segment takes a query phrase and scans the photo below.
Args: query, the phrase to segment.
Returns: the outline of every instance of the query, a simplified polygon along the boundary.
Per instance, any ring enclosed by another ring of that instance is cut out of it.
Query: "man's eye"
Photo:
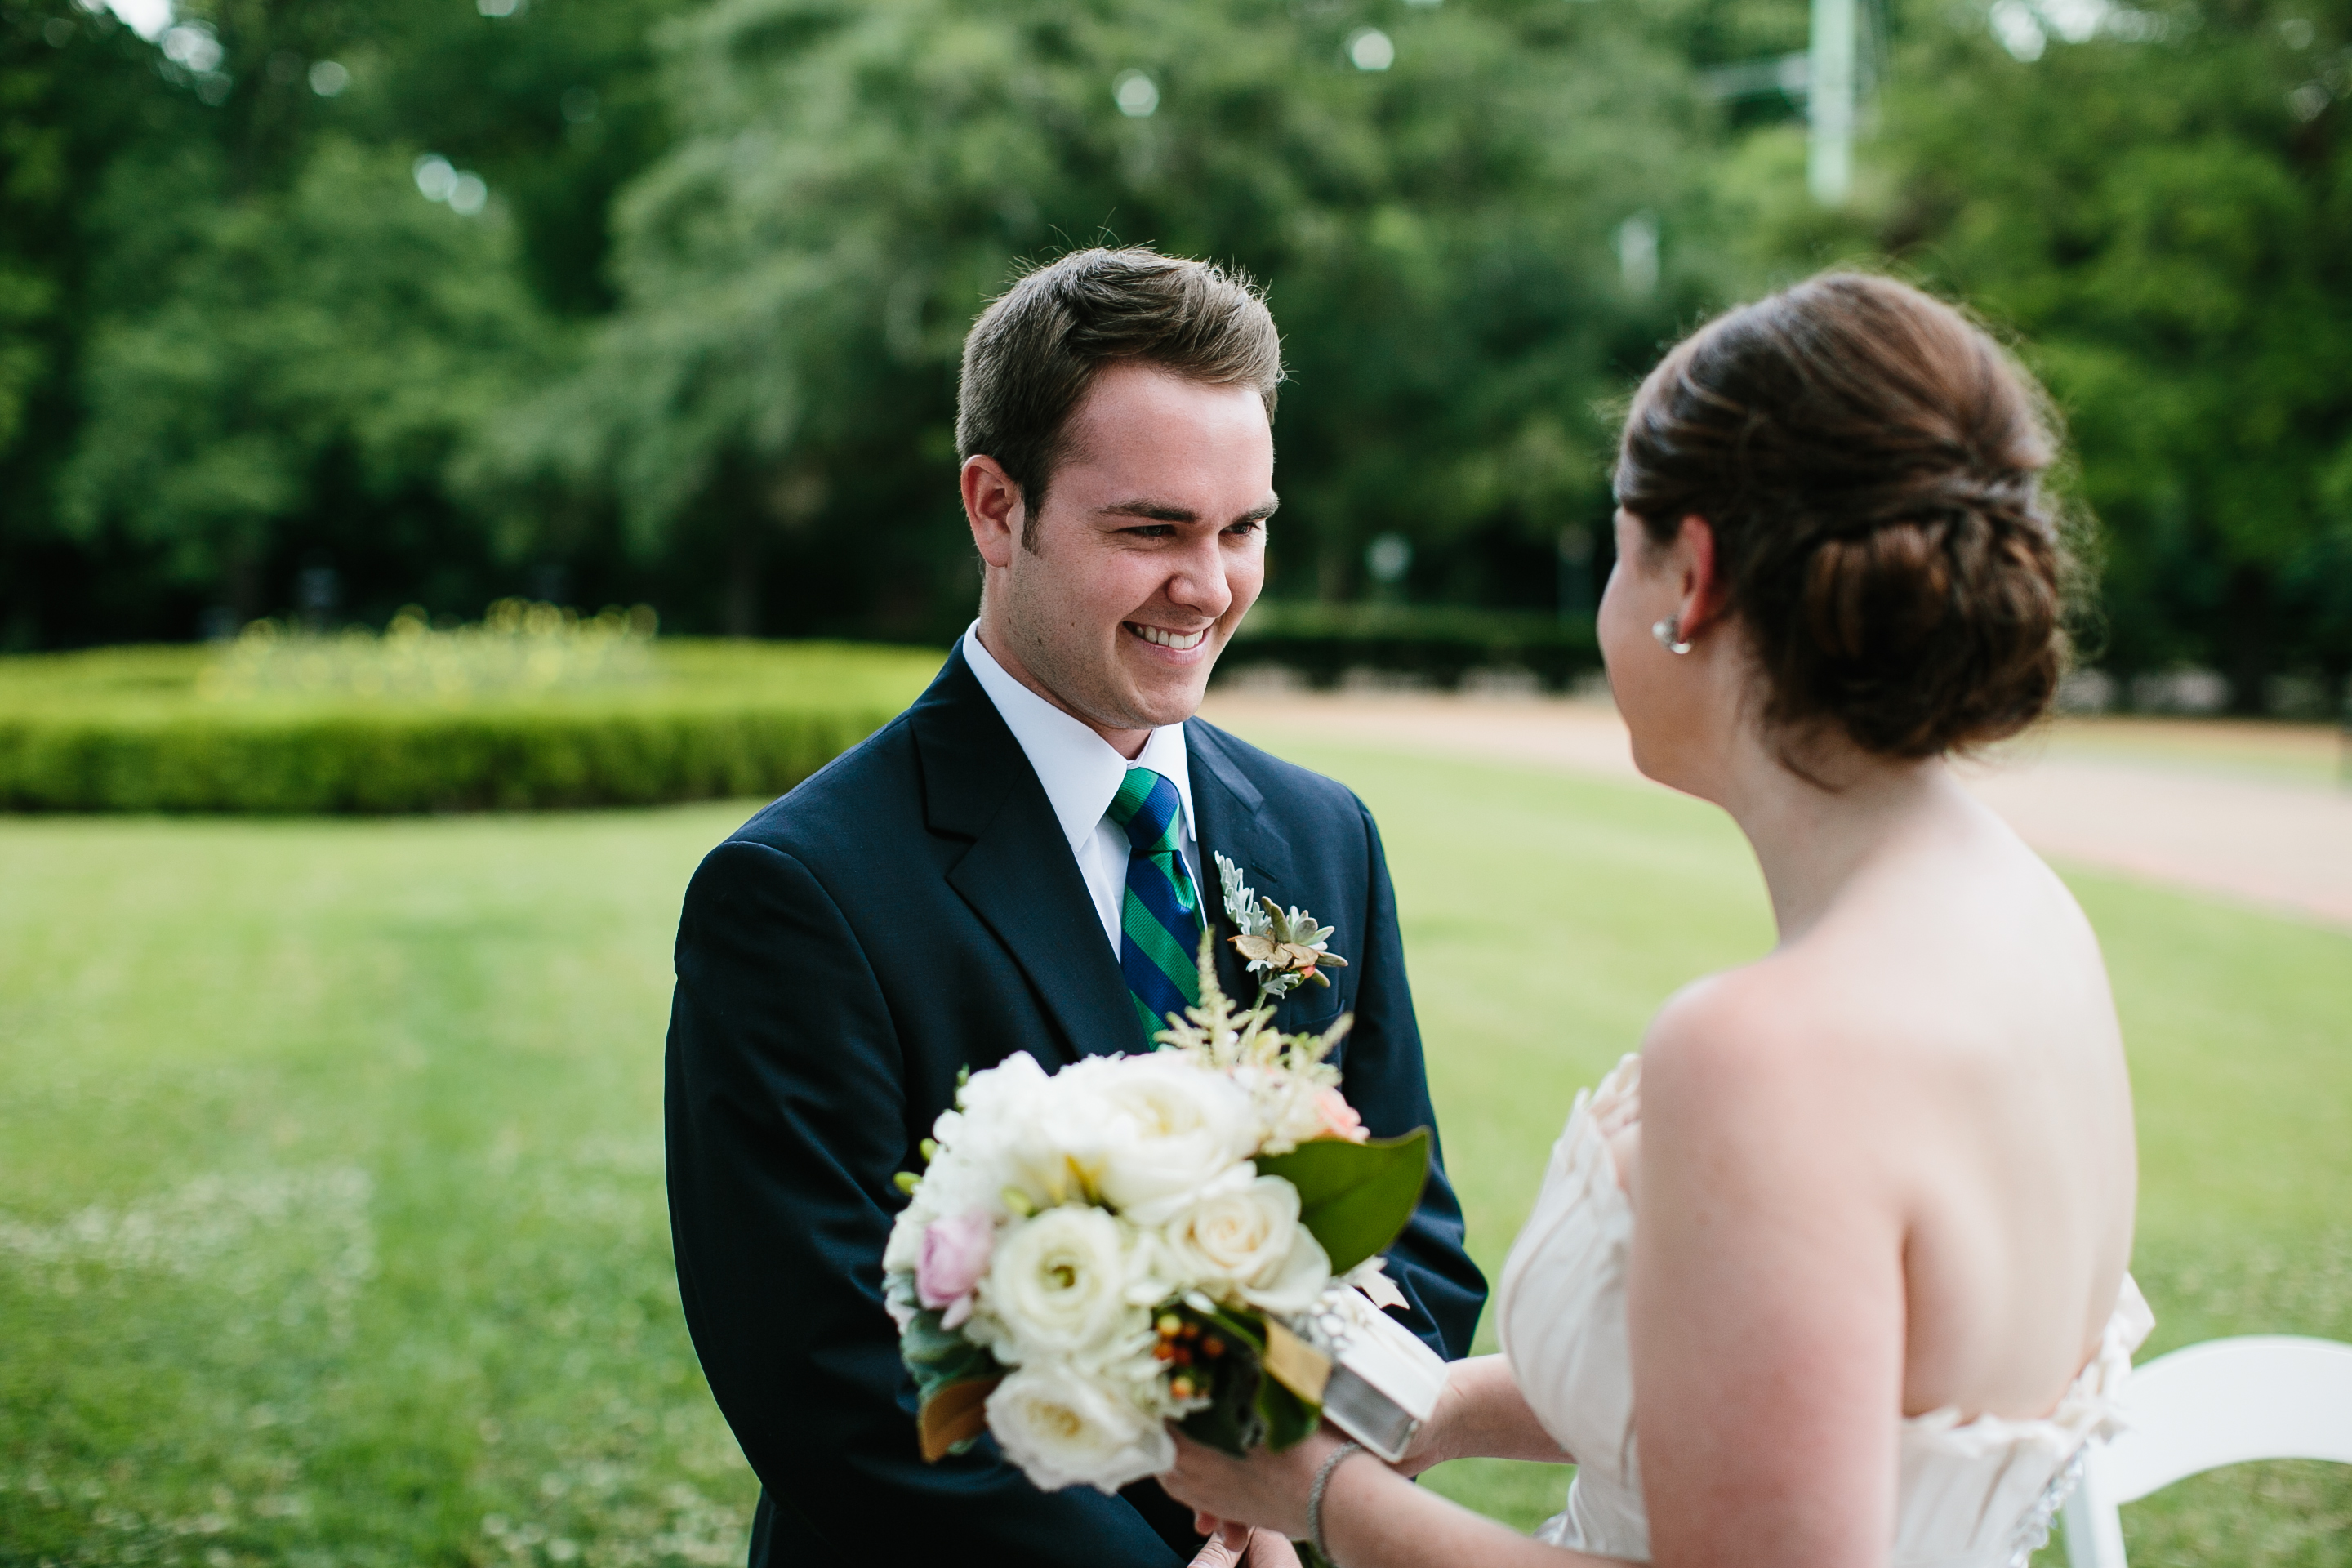
[[[1228,534],[1240,537],[1246,537],[1262,531],[1265,526],[1262,520],[1244,520],[1232,525],[1225,531]]]
[[[1125,529],[1120,531],[1131,537],[1156,539],[1171,537],[1176,532],[1172,524],[1150,524]]]

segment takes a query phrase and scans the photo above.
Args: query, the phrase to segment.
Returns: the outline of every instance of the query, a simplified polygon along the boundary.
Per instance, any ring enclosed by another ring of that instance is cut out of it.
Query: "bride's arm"
[[[1717,985],[1704,1007],[1676,1003],[1654,1029],[1644,1058],[1639,1203],[1630,1307],[1636,1409],[1654,1563],[1662,1567],[1736,1563],[1759,1568],[1883,1568],[1895,1527],[1896,1424],[1901,1407],[1906,1315],[1904,1190],[1893,1107],[1874,1102],[1867,1042],[1843,1058],[1832,1043],[1774,1040],[1757,1020],[1800,1016],[1785,1001]],[[1323,1510],[1326,1538],[1340,1568],[1427,1568],[1455,1562],[1530,1568],[1609,1562],[1536,1542],[1436,1496],[1367,1457],[1344,1460],[1328,1480]],[[1286,1452],[1235,1460],[1179,1438],[1179,1465],[1161,1480],[1171,1494],[1205,1512],[1305,1535],[1311,1480],[1338,1442],[1328,1431]],[[1459,1407],[1440,1412],[1426,1461],[1507,1447],[1515,1419],[1534,1425],[1497,1363],[1466,1365]]]
[[[1628,1293],[1635,1412],[1653,1560],[1661,1566],[1738,1562],[1757,1568],[1883,1568],[1895,1527],[1897,1424],[1903,1402],[1907,1296],[1904,1267],[1910,1189],[1904,1096],[1892,1092],[1883,1037],[1840,1040],[1838,1024],[1777,975],[1749,970],[1683,994],[1654,1024],[1644,1052],[1638,1207]]]
[[[1617,1568],[1618,1561],[1572,1552],[1532,1540],[1414,1484],[1367,1452],[1341,1460],[1327,1480],[1321,1512],[1325,1542],[1338,1568],[1431,1568],[1434,1564],[1475,1563],[1484,1568]],[[1328,1429],[1282,1454],[1258,1453],[1240,1461],[1178,1436],[1179,1462],[1160,1482],[1177,1500],[1219,1519],[1244,1519],[1296,1540],[1310,1539],[1307,1501],[1314,1477],[1341,1441]]]
[[[1466,1458],[1492,1458],[1558,1463],[1573,1462],[1535,1418],[1502,1355],[1486,1355],[1452,1363],[1438,1406],[1397,1468],[1405,1476],[1416,1475],[1438,1463]]]

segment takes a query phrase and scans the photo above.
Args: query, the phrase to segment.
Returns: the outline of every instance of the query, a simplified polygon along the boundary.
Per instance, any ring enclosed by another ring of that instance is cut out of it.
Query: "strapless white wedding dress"
[[[1637,1458],[1627,1324],[1627,1285],[1634,1214],[1618,1182],[1607,1139],[1639,1118],[1639,1058],[1628,1056],[1601,1084],[1580,1094],[1553,1152],[1535,1209],[1511,1250],[1496,1300],[1502,1348],[1519,1387],[1546,1430],[1580,1462],[1562,1511],[1538,1530],[1538,1539],[1601,1555],[1647,1562],[1651,1549]],[[1896,1568],[2024,1568],[2080,1470],[2086,1447],[2116,1427],[2116,1401],[2130,1371],[2130,1355],[2153,1326],[2152,1314],[2128,1276],[2099,1347],[2049,1416],[2021,1421],[1940,1410],[1902,1421],[1896,1524],[1889,1562]]]

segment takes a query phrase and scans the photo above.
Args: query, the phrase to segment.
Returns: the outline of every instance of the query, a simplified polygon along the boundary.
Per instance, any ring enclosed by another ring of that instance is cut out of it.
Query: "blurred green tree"
[[[607,308],[605,221],[613,191],[652,157],[665,137],[646,33],[675,0],[543,0],[416,6],[375,0],[202,0],[129,7],[146,37],[93,0],[10,0],[0,15],[0,640],[15,644],[192,633],[205,605],[246,615],[287,605],[302,564],[337,567],[349,607],[379,616],[410,597],[464,612],[517,586],[536,536],[447,482],[448,458],[497,403],[549,370],[565,320]]]
[[[1278,592],[1353,597],[1368,538],[1394,531],[1426,544],[1423,597],[1550,604],[1555,532],[1606,517],[1607,399],[1704,295],[1703,280],[1658,256],[1692,175],[1687,148],[1710,116],[1673,40],[1632,7],[1527,3],[1300,5],[1246,0],[1171,6],[1137,0],[721,0],[663,30],[676,147],[623,197],[616,218],[621,305],[581,372],[506,429],[496,466],[510,476],[550,471],[611,487],[646,551],[709,550],[732,587],[722,619],[737,632],[854,624],[938,631],[969,612],[971,585],[951,484],[953,377],[963,331],[1024,259],[1107,239],[1238,262],[1268,282],[1294,376],[1282,405]]]
[[[79,553],[57,528],[51,495],[58,468],[75,439],[79,404],[74,393],[91,301],[90,275],[105,247],[89,215],[89,200],[113,160],[142,142],[185,135],[197,105],[161,99],[151,66],[155,51],[129,31],[66,0],[0,3],[0,647],[42,640],[32,584],[56,590],[61,578],[80,576]],[[128,570],[117,593],[136,613],[150,607]]]
[[[2193,663],[2224,670],[2242,710],[2260,710],[2280,674],[2321,675],[2336,690],[2352,668],[2352,11],[2339,0],[2288,0],[2143,11],[2108,5],[2001,0],[1990,10],[1916,5],[1901,20],[1872,175],[1847,222],[1750,205],[1761,231],[1778,232],[1784,266],[1800,271],[1866,243],[2015,330],[2068,417],[2080,465],[2079,489],[2102,523],[2107,661],[2124,675]],[[1750,152],[1750,167],[1776,161],[1784,193],[1794,165],[1785,140]]]
[[[367,527],[431,526],[447,509],[441,475],[458,445],[549,363],[549,331],[517,276],[511,226],[488,215],[470,218],[420,198],[405,155],[336,139],[317,142],[291,189],[226,201],[166,201],[157,187],[215,188],[229,177],[203,145],[164,162],[119,163],[105,198],[121,250],[110,265],[136,268],[151,292],[99,321],[86,351],[85,386],[91,411],[59,487],[63,524],[84,540],[110,528],[149,552],[168,580],[215,588],[241,616],[267,608],[259,575],[286,524],[332,506],[352,509]],[[383,541],[331,540],[361,555]],[[111,291],[118,300],[133,296],[127,279]]]

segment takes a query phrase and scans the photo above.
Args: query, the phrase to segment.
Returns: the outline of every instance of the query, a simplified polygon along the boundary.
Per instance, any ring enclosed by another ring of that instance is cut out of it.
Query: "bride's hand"
[[[1197,1512],[1193,1527],[1209,1538],[1188,1568],[1301,1568],[1299,1557],[1289,1541],[1276,1532],[1243,1524],[1228,1523]]]
[[[1289,1540],[1305,1539],[1308,1534],[1307,1502],[1314,1478],[1322,1462],[1343,1440],[1328,1426],[1298,1444],[1279,1453],[1259,1449],[1238,1460],[1174,1432],[1178,1456],[1176,1466],[1158,1478],[1164,1490],[1177,1500],[1221,1521],[1243,1521],[1278,1532]]]

